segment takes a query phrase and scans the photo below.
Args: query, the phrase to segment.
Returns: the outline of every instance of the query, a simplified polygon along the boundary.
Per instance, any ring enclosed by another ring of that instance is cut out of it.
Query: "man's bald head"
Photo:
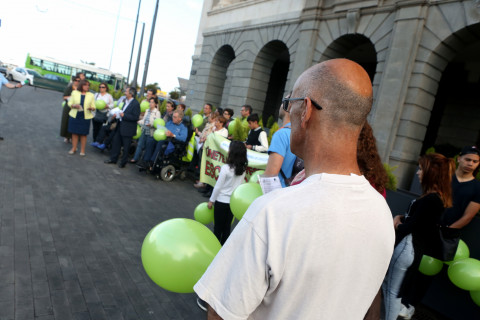
[[[313,66],[307,70],[301,75],[296,84],[293,95],[296,97],[309,97],[321,105],[323,109],[321,112],[333,123],[357,127],[361,127],[365,121],[367,116],[371,109],[372,103],[372,87],[370,79],[366,71],[359,64],[347,59],[332,59]]]

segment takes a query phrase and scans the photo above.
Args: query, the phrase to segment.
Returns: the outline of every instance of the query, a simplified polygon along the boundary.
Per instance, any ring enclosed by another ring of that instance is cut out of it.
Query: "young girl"
[[[384,297],[385,320],[396,320],[401,309],[401,289],[405,290],[402,286],[408,267],[418,268],[423,255],[434,255],[438,249],[438,224],[446,207],[451,207],[452,203],[451,194],[451,179],[454,169],[454,161],[439,154],[433,153],[421,157],[419,161],[419,169],[417,173],[423,190],[422,196],[411,203],[406,215],[396,215],[393,221],[396,232],[396,244],[389,268],[382,286]]]
[[[230,228],[233,215],[230,209],[230,197],[232,193],[238,186],[244,182],[246,168],[248,163],[247,158],[247,151],[245,145],[239,141],[232,141],[229,147],[229,151],[226,164],[221,167],[218,179],[208,203],[209,210],[211,209],[214,203],[214,233],[222,245],[225,243],[230,234]]]

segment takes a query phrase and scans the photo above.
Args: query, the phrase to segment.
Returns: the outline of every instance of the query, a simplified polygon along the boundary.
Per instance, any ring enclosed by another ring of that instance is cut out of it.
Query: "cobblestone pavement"
[[[168,184],[140,173],[132,164],[123,169],[102,163],[108,156],[87,145],[86,157],[66,154],[70,148],[59,136],[62,93],[30,87],[13,90],[3,87],[1,93],[4,102],[0,107],[0,134],[5,140],[0,142],[0,319],[78,320],[95,319],[202,319],[206,316],[196,305],[194,294],[178,294],[169,292],[157,286],[148,278],[141,264],[140,251],[143,239],[151,228],[162,221],[176,217],[193,218],[193,210],[197,204],[206,200],[192,187],[191,182],[177,179]]]

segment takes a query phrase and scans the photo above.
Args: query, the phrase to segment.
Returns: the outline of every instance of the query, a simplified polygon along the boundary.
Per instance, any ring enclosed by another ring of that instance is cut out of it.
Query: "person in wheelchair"
[[[188,134],[188,130],[182,122],[183,116],[183,112],[180,110],[175,110],[172,116],[172,120],[167,123],[166,126],[167,131],[166,132],[167,139],[165,140],[156,141],[152,138],[149,137],[147,140],[147,144],[143,160],[143,161],[137,165],[142,168],[151,168],[156,159],[161,156],[171,153],[175,148],[175,142],[181,142],[185,146]]]

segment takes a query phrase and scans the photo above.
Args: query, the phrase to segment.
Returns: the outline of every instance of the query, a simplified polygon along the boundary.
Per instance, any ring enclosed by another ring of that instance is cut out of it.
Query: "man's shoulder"
[[[272,144],[274,140],[284,139],[288,138],[288,142],[289,142],[291,131],[291,130],[292,129],[283,127],[284,128],[281,128],[274,133],[272,139]]]

